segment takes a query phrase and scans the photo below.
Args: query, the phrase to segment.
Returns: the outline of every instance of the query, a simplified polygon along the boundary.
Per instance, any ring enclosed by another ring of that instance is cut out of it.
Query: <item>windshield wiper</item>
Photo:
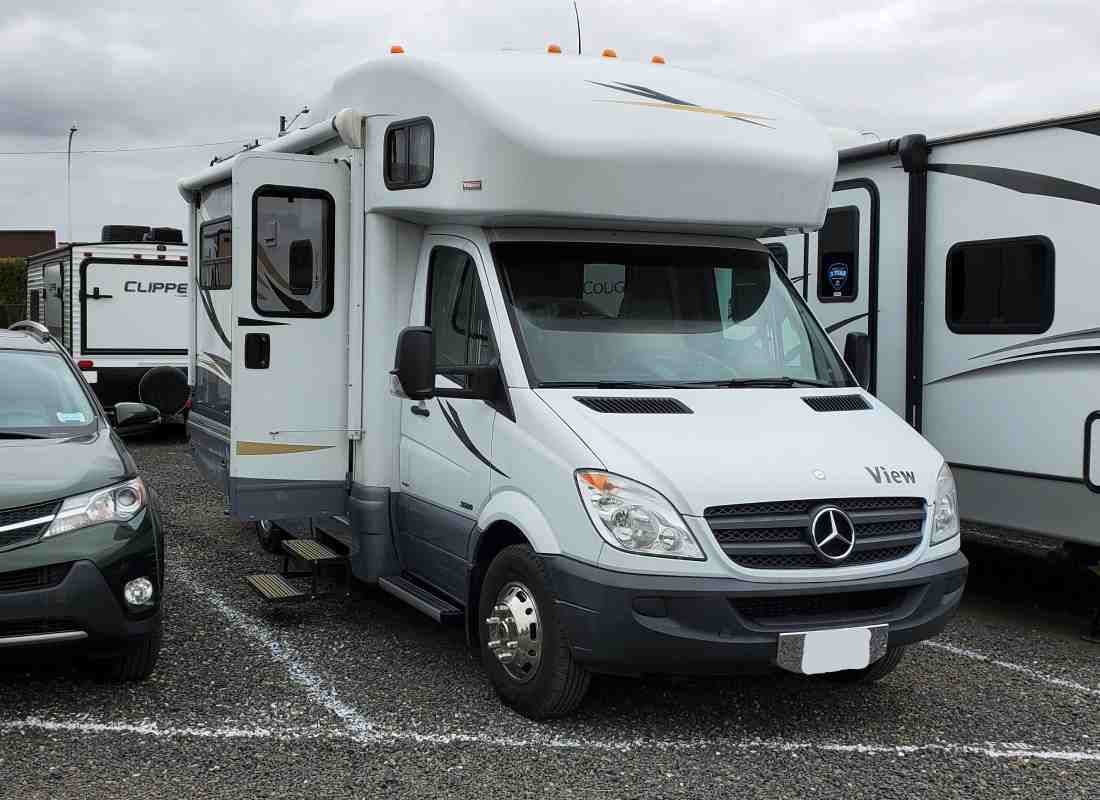
[[[839,388],[832,384],[816,380],[787,376],[777,376],[773,377],[751,378],[736,378],[725,381],[714,381],[697,384],[701,385],[734,388],[790,388],[796,386],[806,386],[826,388]]]
[[[537,388],[586,388],[609,389],[629,388],[650,389],[668,389],[683,388],[684,384],[643,382],[623,381],[569,381],[567,382],[544,382],[539,384]]]
[[[50,438],[49,436],[33,433],[14,431],[0,431],[0,439],[37,439]]]

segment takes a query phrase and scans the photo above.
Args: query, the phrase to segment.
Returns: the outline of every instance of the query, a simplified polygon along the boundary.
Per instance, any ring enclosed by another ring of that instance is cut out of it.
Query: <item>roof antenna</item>
[[[298,118],[304,114],[308,114],[310,110],[308,106],[303,106],[302,108],[288,123],[285,115],[280,115],[279,120],[280,126],[278,136],[280,137],[285,136],[288,132],[288,128],[293,125]]]
[[[581,31],[581,25],[578,6],[576,0],[573,2],[576,20],[577,34],[577,41],[578,55],[582,54]]]

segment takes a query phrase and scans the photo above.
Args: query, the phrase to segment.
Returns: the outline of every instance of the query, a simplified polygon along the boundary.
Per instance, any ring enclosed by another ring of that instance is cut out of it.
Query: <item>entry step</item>
[[[448,601],[421,587],[401,575],[382,576],[377,581],[380,588],[420,611],[439,623],[444,623],[461,620],[463,611]]]
[[[305,600],[310,596],[288,582],[283,576],[276,574],[256,574],[246,576],[246,580],[250,586],[266,600],[270,602],[292,602]]]
[[[282,541],[281,546],[287,554],[300,561],[315,564],[323,564],[343,562],[345,557],[332,550],[320,542],[312,539],[287,539]]]

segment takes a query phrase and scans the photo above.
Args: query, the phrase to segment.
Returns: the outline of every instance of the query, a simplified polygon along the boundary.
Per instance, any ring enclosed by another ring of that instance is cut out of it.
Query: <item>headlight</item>
[[[705,556],[680,515],[663,496],[646,486],[619,476],[592,470],[578,470],[575,475],[584,507],[601,537],[613,547],[630,553],[699,560],[705,560]]]
[[[127,482],[93,492],[68,498],[64,501],[53,522],[44,534],[44,539],[105,522],[127,522],[145,507],[147,499],[146,489],[141,479],[137,478]]]
[[[960,529],[956,485],[950,467],[945,463],[941,469],[938,476],[931,534],[931,544],[935,545],[959,535]]]

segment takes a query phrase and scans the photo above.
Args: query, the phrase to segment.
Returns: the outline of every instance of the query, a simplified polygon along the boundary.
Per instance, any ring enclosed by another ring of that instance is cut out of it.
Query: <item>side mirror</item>
[[[160,422],[160,413],[158,409],[148,404],[137,402],[121,402],[115,405],[115,423],[117,428],[131,427],[154,424]]]
[[[292,293],[296,295],[307,295],[312,291],[314,259],[312,239],[302,239],[290,242],[289,257],[289,283]]]
[[[852,332],[846,336],[844,351],[844,361],[851,370],[860,385],[865,389],[869,387],[871,364],[870,340],[868,334]]]
[[[396,378],[405,397],[412,400],[429,400],[435,393],[435,363],[434,340],[431,327],[406,327],[398,336],[394,368],[390,373]]]

